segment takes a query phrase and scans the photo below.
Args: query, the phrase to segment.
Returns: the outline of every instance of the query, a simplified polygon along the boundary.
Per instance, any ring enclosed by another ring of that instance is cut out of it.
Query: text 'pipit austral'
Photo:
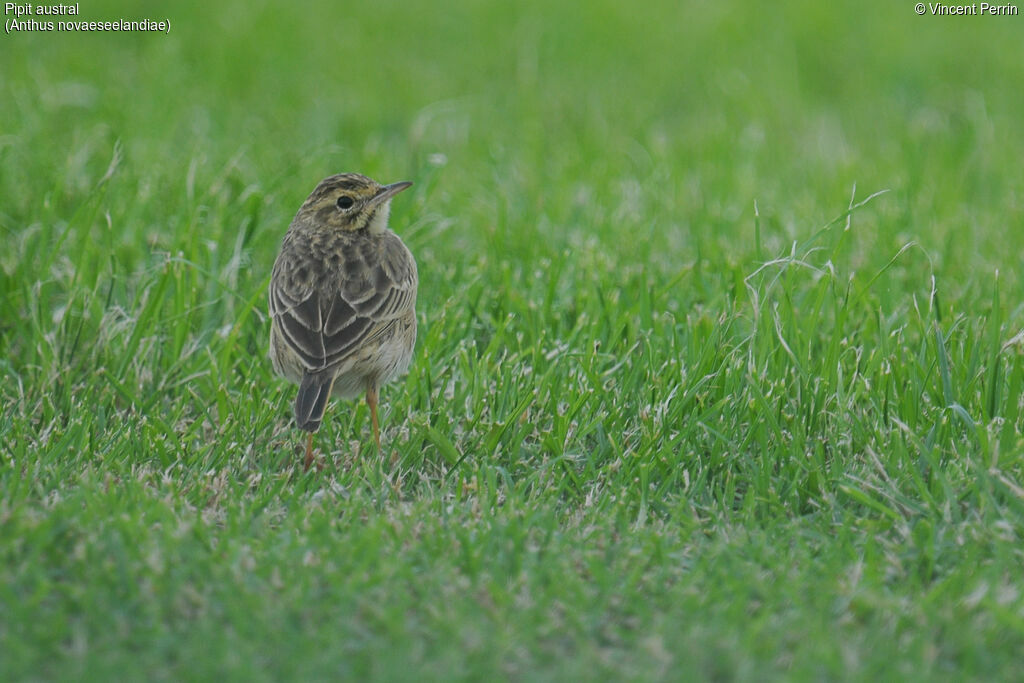
[[[294,407],[297,426],[308,432],[305,463],[307,469],[312,462],[312,437],[321,424],[330,395],[351,399],[365,391],[378,451],[380,442],[377,408],[379,387],[408,370],[415,342],[417,326],[415,311],[418,277],[415,260],[400,238],[387,228],[391,198],[412,184],[406,181],[383,186],[360,174],[340,174],[323,179],[305,201],[291,223],[275,263],[269,289],[269,308],[272,320],[269,354],[276,374],[300,385]]]

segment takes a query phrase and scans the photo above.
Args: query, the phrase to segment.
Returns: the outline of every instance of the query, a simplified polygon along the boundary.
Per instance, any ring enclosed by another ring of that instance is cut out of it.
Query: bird
[[[359,173],[340,173],[323,179],[298,209],[284,237],[272,271],[268,293],[271,323],[269,354],[275,374],[299,386],[293,409],[297,428],[308,432],[304,464],[307,471],[313,461],[313,435],[321,426],[330,396],[353,400],[363,392],[370,411],[374,440],[381,453],[378,407],[380,387],[408,371],[412,358],[417,332],[416,303],[418,284],[417,264],[410,250],[388,226],[391,200],[413,183],[406,181],[383,185]]]

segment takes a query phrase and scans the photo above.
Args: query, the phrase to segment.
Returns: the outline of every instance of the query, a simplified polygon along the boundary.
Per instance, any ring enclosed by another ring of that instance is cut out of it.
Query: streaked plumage
[[[380,447],[376,408],[378,387],[408,370],[416,337],[415,304],[418,282],[415,259],[399,238],[387,226],[391,198],[412,183],[383,186],[360,174],[340,174],[324,179],[302,205],[287,231],[273,270],[269,291],[269,308],[271,316],[270,356],[276,373],[299,385],[295,406],[296,424],[310,433],[306,465],[310,464],[312,432],[319,430],[330,395],[351,399],[365,391],[371,410],[375,439]]]

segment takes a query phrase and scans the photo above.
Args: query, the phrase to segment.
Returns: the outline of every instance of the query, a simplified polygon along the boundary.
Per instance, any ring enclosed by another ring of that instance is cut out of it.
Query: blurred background
[[[1020,223],[1024,54],[1021,17],[919,17],[910,2],[824,3],[796,0],[755,7],[739,2],[650,2],[642,10],[617,2],[496,4],[468,1],[445,5],[384,1],[368,6],[326,2],[294,9],[283,3],[79,3],[81,20],[169,18],[170,34],[24,33],[2,36],[0,179],[2,229],[18,243],[34,223],[44,232],[69,219],[109,170],[115,188],[100,225],[76,225],[64,249],[91,235],[112,247],[121,267],[133,271],[148,252],[137,249],[140,236],[151,248],[172,251],[210,240],[228,249],[240,229],[263,271],[295,207],[323,175],[357,169],[385,181],[408,177],[418,182],[419,207],[397,209],[438,224],[417,229],[444,235],[445,258],[475,259],[483,248],[545,250],[570,244],[576,228],[599,241],[605,224],[626,225],[637,239],[610,241],[622,256],[644,261],[714,258],[720,248],[740,257],[735,238],[752,234],[754,200],[766,222],[764,247],[772,254],[844,209],[855,182],[860,196],[885,188],[895,193],[886,230],[924,243],[941,263],[977,253],[986,267],[1022,276],[1001,241]],[[505,240],[506,230],[541,235],[544,241]],[[19,251],[0,257],[9,277]],[[208,208],[223,205],[216,225]]]

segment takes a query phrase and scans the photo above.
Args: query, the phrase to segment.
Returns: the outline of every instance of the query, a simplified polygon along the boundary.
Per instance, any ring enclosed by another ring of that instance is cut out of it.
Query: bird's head
[[[411,186],[411,182],[406,181],[383,185],[363,175],[352,173],[344,173],[325,178],[309,196],[299,210],[297,217],[305,218],[315,225],[346,231],[367,230],[371,232],[381,232],[387,228],[391,199],[398,193]]]

